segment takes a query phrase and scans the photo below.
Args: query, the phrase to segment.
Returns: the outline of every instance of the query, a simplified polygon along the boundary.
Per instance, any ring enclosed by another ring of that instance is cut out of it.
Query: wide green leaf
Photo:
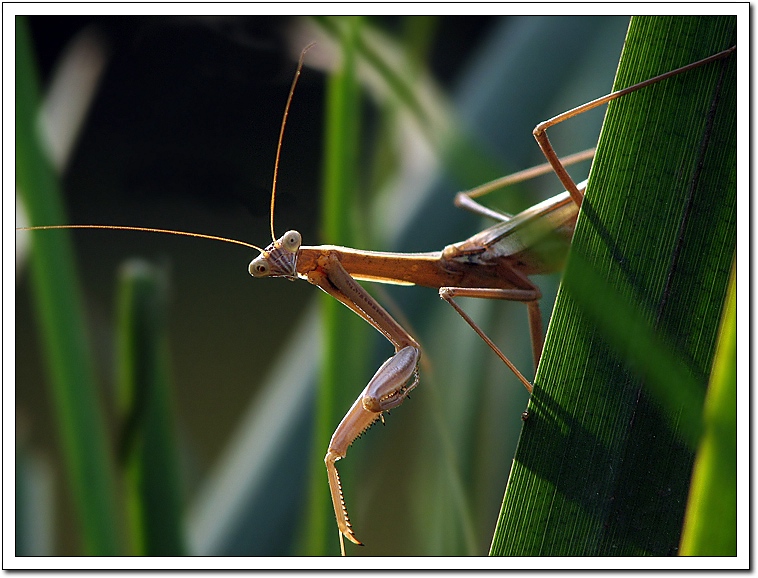
[[[734,55],[626,96],[610,104],[553,317],[492,546],[493,555],[664,555],[677,553],[702,407],[736,235],[736,60]],[[633,18],[614,87],[623,88],[729,48],[736,43],[735,18]]]

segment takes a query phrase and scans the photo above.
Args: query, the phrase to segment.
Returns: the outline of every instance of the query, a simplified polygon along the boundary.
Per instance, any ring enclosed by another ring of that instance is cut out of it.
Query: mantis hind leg
[[[736,50],[736,45],[732,47],[703,59],[635,84],[623,89],[615,91],[572,109],[540,123],[533,129],[533,134],[546,158],[558,177],[577,205],[581,206],[584,194],[573,181],[565,168],[566,164],[560,160],[548,138],[546,130],[551,127],[599,106],[606,104],[613,100],[690,70],[727,57]]]
[[[458,193],[455,198],[455,205],[502,222],[512,219],[511,215],[486,207],[474,200],[495,190],[554,171],[577,205],[581,206],[584,194],[584,189],[573,181],[566,169],[570,165],[593,158],[594,148],[561,158],[559,158],[547,135],[547,129],[590,110],[608,103],[613,100],[687,71],[727,57],[736,50],[736,45],[728,49],[701,60],[606,95],[574,108],[538,124],[533,131],[534,136],[548,162],[489,182],[469,190]]]

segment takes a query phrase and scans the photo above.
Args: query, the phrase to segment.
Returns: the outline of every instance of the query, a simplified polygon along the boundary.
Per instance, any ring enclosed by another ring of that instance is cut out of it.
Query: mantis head
[[[293,280],[297,278],[296,270],[297,256],[302,240],[301,234],[293,229],[274,241],[262,251],[260,255],[251,261],[248,268],[250,274],[255,278],[270,277],[283,277]]]

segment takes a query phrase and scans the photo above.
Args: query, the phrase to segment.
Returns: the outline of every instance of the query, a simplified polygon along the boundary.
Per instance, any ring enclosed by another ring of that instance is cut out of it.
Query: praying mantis
[[[365,420],[376,421],[383,411],[398,406],[416,384],[417,377],[415,369],[418,359],[418,348],[414,339],[398,325],[387,320],[392,317],[380,314],[381,320],[379,324],[399,351],[396,357],[383,366],[377,374],[379,383],[373,380],[366,390],[372,387],[380,392],[387,392],[386,399],[367,398],[362,403],[363,409],[356,405],[348,413],[355,421],[344,427],[340,426],[334,448],[330,449],[332,462],[329,478],[332,486],[332,495],[335,500],[335,511],[341,503],[341,494],[335,493],[335,483],[339,484],[334,463],[348,443],[358,427],[362,426]],[[386,257],[385,262],[395,265],[402,260],[404,266],[412,267],[421,264],[422,260],[414,261],[406,260],[396,255],[380,255],[364,252],[341,250],[336,248],[300,247],[298,259],[302,272],[290,264],[283,275],[298,273],[326,291],[337,289],[333,294],[347,304],[354,304],[363,297],[359,290],[352,286],[348,278],[359,279],[376,279],[380,262]],[[565,228],[558,241],[562,246],[567,247],[570,240],[571,222],[576,216],[581,199],[581,187],[567,185],[570,193],[556,196],[530,213],[523,213],[513,219],[502,219],[506,223],[514,221],[532,223],[532,219],[549,221],[544,230],[548,233],[556,229]],[[275,241],[271,246],[261,250],[262,256],[283,253],[287,258],[298,253],[293,248],[299,244],[299,236],[287,232],[280,240],[279,244]],[[472,254],[479,252],[498,259],[494,249],[485,248],[481,250],[483,244],[481,234],[468,240],[470,248],[480,242],[479,248],[469,249]],[[250,264],[251,272],[266,276],[262,268],[269,260],[259,257]],[[523,284],[518,290],[533,292],[517,295],[528,303],[535,303],[538,294]],[[340,527],[341,533],[350,539],[354,538],[346,513]],[[532,338],[535,361],[539,356],[541,333]],[[415,280],[419,284],[428,283],[449,286],[436,280],[428,281],[413,277],[400,280],[406,282]],[[363,257],[369,257],[368,269],[362,270],[358,260]],[[471,270],[482,271],[483,263],[471,264]],[[547,269],[537,264],[534,271],[526,267],[524,271],[539,272]],[[515,279],[511,275],[510,284],[522,282],[522,276],[516,275]],[[453,262],[455,258],[452,248],[445,257]],[[395,371],[401,376],[387,380],[387,376]],[[280,270],[269,271],[269,276],[281,275]],[[521,375],[522,382],[528,390],[530,383]],[[454,306],[453,295],[446,293],[450,303]],[[348,268],[343,262],[355,258]],[[539,324],[533,320],[529,325],[535,329]],[[453,277],[439,277],[446,282]],[[407,386],[404,378],[414,382]],[[463,289],[476,289],[479,287],[463,287]],[[537,226],[536,231],[542,233],[542,228]],[[477,276],[476,281],[481,282],[482,278]],[[482,275],[476,271],[473,276]],[[515,287],[505,287],[507,291]]]
[[[582,201],[586,183],[575,184],[566,171],[567,161],[559,159],[547,136],[547,129],[578,114],[697,67],[727,57],[734,51],[733,47],[702,60],[607,95],[538,124],[534,131],[535,139],[566,191],[513,216],[498,215],[502,222],[460,243],[449,245],[439,252],[416,254],[378,253],[333,246],[302,247],[301,234],[290,230],[277,240],[274,230],[274,191],[271,206],[271,234],[273,240],[248,267],[254,277],[283,277],[289,279],[305,279],[344,304],[383,334],[395,347],[395,354],[380,367],[334,432],[325,459],[332,500],[344,555],[343,535],[356,544],[361,544],[352,528],[335,462],[346,456],[348,447],[385,412],[398,407],[419,383],[418,367],[420,347],[416,340],[371,296],[355,280],[364,280],[429,286],[439,289],[440,297],[451,305],[515,374],[531,394],[532,386],[521,373],[455,302],[457,296],[522,301],[527,307],[535,366],[539,363],[543,345],[538,301],[541,296],[538,288],[527,278],[531,275],[552,272],[562,260],[560,254],[568,248]],[[486,186],[457,195],[456,204],[497,218],[492,211],[480,208],[473,198],[490,189]],[[501,180],[492,186],[500,186],[522,179],[525,174],[517,174],[507,181]],[[543,257],[557,254],[554,261]]]

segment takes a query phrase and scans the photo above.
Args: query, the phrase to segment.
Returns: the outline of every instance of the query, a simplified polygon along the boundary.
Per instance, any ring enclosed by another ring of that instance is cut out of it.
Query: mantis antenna
[[[299,59],[297,69],[291,85],[282,120],[278,142],[274,168],[270,209],[270,227],[272,239],[275,242],[277,238],[274,231],[274,214],[276,190],[279,162],[281,149],[286,122],[291,102],[293,97],[294,91],[300,75],[303,66],[305,54],[315,45],[315,41],[305,47],[302,51]]]
[[[182,236],[194,237],[236,244],[255,249],[261,253],[265,252],[256,245],[242,241],[218,236],[196,233],[165,229],[130,226],[104,225],[50,225],[46,226],[18,227],[17,231],[47,230],[60,229],[103,229],[147,232],[156,233],[170,234]]]

